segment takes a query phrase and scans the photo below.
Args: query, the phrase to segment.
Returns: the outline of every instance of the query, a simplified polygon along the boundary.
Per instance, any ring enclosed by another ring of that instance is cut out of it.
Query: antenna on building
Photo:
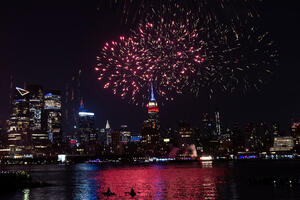
[[[84,108],[83,96],[82,98],[81,96],[80,107],[80,108]]]
[[[151,96],[150,100],[152,101],[156,101],[154,94],[153,84],[151,81]]]
[[[110,129],[110,125],[108,119],[106,123],[105,129]]]

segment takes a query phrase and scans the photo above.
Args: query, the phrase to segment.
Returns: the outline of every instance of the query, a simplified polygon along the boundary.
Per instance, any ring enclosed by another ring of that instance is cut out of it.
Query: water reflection
[[[98,185],[98,182],[94,180],[91,176],[95,173],[95,171],[99,170],[99,167],[96,165],[82,164],[80,164],[75,166],[73,177],[74,182],[73,199],[76,200],[88,199],[90,200],[97,199],[97,193],[96,193]]]
[[[26,200],[30,200],[30,189],[25,189],[23,190],[24,198],[22,199]]]
[[[130,199],[131,197],[128,193],[132,187],[137,193],[136,198],[141,199],[217,199],[218,195],[217,187],[223,188],[224,182],[218,180],[218,177],[224,177],[224,168],[209,168],[189,167],[180,165],[166,166],[157,165],[140,167],[128,167],[109,169],[104,170],[96,168],[92,166],[84,166],[85,170],[89,170],[89,173],[80,170],[82,166],[78,166],[77,170],[75,170],[74,178],[75,184],[73,194],[74,199],[94,199],[106,197],[102,194],[108,187],[117,195],[109,197],[111,199]]]
[[[202,161],[201,164],[203,168],[212,168],[212,161]]]
[[[281,170],[280,166],[272,169],[272,165],[265,165],[268,167],[258,169],[259,164],[251,164],[255,167],[249,167],[248,163],[238,166],[234,163],[219,163],[217,166],[216,163],[190,163],[186,164],[153,165],[145,166],[103,166],[92,164],[80,164],[69,166],[47,165],[49,166],[31,166],[29,173],[31,173],[34,179],[44,181],[54,185],[49,187],[25,189],[4,197],[0,195],[0,199],[38,200],[43,199],[92,199],[157,199],[161,200],[166,199],[198,199],[202,200],[229,199],[267,199],[272,196],[272,199],[299,199],[300,193],[293,185],[292,190],[288,184],[284,187],[278,187],[250,184],[247,181],[249,176],[252,177],[258,173],[268,173],[273,174],[283,172],[287,174],[296,171],[290,170]],[[101,194],[109,188],[117,194],[108,198]],[[6,166],[10,170],[25,170],[20,166]],[[132,198],[128,193],[132,187],[138,195]],[[290,198],[286,198],[288,193],[291,193]],[[257,191],[262,191],[259,195],[257,198]]]

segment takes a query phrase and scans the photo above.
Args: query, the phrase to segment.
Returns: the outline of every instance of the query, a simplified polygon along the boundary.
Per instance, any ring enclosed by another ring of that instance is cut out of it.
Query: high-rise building
[[[111,128],[108,120],[107,120],[105,128],[106,141],[106,145],[110,145],[112,141],[111,130]]]
[[[300,122],[297,120],[292,119],[291,126],[291,134],[294,139],[295,148],[298,153],[300,153]]]
[[[179,147],[182,147],[187,146],[193,144],[195,144],[194,134],[194,130],[193,129],[190,125],[182,121],[179,124],[178,132],[179,138]]]
[[[232,141],[233,151],[236,153],[240,151],[244,151],[245,149],[245,134],[243,134],[239,124],[240,123],[236,122],[233,124],[231,138]]]
[[[84,107],[83,102],[81,102],[81,104],[78,115],[79,115],[78,119],[77,132],[77,139],[80,144],[86,147],[86,150],[88,150],[87,146],[88,147],[94,145],[98,143],[97,138],[97,133],[95,127],[95,114],[92,112],[87,112],[87,111]]]
[[[244,130],[245,140],[246,138],[245,143],[245,148],[246,146],[245,150],[248,151],[254,151],[258,149],[258,139],[256,133],[256,127],[254,123],[249,123],[245,126]]]
[[[232,131],[228,128],[224,130],[219,139],[219,153],[225,155],[229,153],[233,152],[232,140],[231,139]]]
[[[220,117],[220,113],[221,112],[217,111],[215,113],[215,119],[216,131],[216,135],[219,136],[221,135],[221,124]]]
[[[202,138],[210,139],[213,138],[215,130],[215,127],[213,121],[210,117],[208,113],[204,113],[203,115],[202,122],[200,128],[201,129],[201,133],[200,133]]]
[[[149,155],[153,155],[157,152],[159,143],[159,134],[158,129],[155,122],[150,120],[146,120],[143,125],[141,133],[142,133],[142,142],[145,152]]]
[[[123,152],[121,140],[121,135],[119,130],[114,130],[111,132],[112,144],[112,152],[115,154],[122,154]]]
[[[159,132],[159,127],[160,129],[159,122],[159,110],[157,102],[154,95],[153,85],[151,82],[151,93],[150,100],[147,106],[148,108],[148,119],[144,121],[144,123],[141,131],[143,140],[142,141],[146,154],[152,155],[156,154],[159,147],[159,139],[160,141]]]
[[[64,115],[63,113],[64,121],[64,126],[63,124],[64,130],[64,134],[74,136],[74,134],[77,130],[78,118],[78,108],[80,107],[81,99],[81,92],[82,88],[81,87],[82,75],[83,71],[82,71],[81,67],[75,67],[73,72],[72,79],[66,83],[65,89],[64,100]]]
[[[273,122],[272,125],[272,129],[271,130],[273,137],[278,137],[280,135],[279,132],[279,123],[277,122]]]
[[[266,151],[268,151],[273,144],[272,134],[271,133],[268,128],[266,123],[265,122],[261,122],[256,124],[256,134],[258,141],[258,147],[257,151],[261,152]]]
[[[122,143],[126,143],[130,142],[131,137],[131,133],[128,129],[127,125],[121,125],[120,132],[121,137],[121,141]]]
[[[159,115],[159,110],[157,102],[154,95],[153,85],[151,82],[151,95],[150,100],[147,106],[148,106],[148,112],[149,120],[155,120],[158,124],[158,117],[159,119],[158,113]]]
[[[195,143],[196,145],[194,130],[189,124],[183,121],[181,121],[179,122],[178,133],[178,138],[179,148],[181,149],[180,153],[181,152],[179,156],[184,157],[188,156],[189,157],[197,157],[197,149]]]
[[[31,136],[31,140],[33,149],[35,154],[41,154],[46,153],[47,148],[49,144],[49,141],[47,132],[42,130],[42,112],[44,104],[44,99],[42,87],[38,85],[31,85],[27,88],[29,92],[28,96],[29,100],[29,108],[30,116],[29,121],[30,119],[29,128],[29,132]]]
[[[7,127],[7,143],[10,150],[11,155],[16,157],[21,156],[27,153],[31,152],[31,137],[29,131],[30,121],[29,98],[29,91],[18,87],[16,87],[15,93],[12,102],[12,108]]]
[[[61,96],[60,92],[56,90],[51,90],[53,91],[48,91],[44,96],[44,109],[42,115],[42,124],[44,131],[46,131],[48,135],[48,137],[52,145],[59,146],[61,146],[62,138],[62,117],[61,100]]]

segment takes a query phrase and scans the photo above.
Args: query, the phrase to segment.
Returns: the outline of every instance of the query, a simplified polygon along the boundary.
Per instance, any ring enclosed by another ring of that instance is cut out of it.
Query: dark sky
[[[82,93],[87,108],[96,113],[97,127],[103,127],[106,119],[110,120],[112,127],[116,128],[125,123],[137,130],[141,125],[146,113],[145,108],[133,106],[115,96],[109,91],[101,89],[101,84],[97,81],[92,69],[96,62],[96,57],[104,42],[120,35],[122,31],[112,13],[100,14],[97,10],[98,1],[91,0],[87,1],[29,1],[13,1],[5,4],[1,3],[0,14],[0,120],[5,120],[8,115],[8,94],[9,74],[13,75],[17,85],[23,86],[24,81],[28,84],[41,84],[44,88],[64,90],[65,85],[71,78],[75,67],[80,67],[84,69]],[[276,70],[270,82],[259,91],[249,91],[246,95],[232,94],[219,95],[213,104],[205,96],[196,98],[191,96],[180,97],[170,104],[160,107],[160,115],[163,126],[173,126],[179,119],[185,119],[195,125],[200,121],[202,112],[212,110],[216,107],[220,108],[224,123],[230,123],[236,121],[244,123],[250,121],[280,121],[282,129],[286,129],[290,118],[300,116],[300,103],[299,26],[300,13],[297,1],[282,1],[266,0],[262,5],[261,9],[266,29],[270,32],[277,43],[280,51],[280,66]]]

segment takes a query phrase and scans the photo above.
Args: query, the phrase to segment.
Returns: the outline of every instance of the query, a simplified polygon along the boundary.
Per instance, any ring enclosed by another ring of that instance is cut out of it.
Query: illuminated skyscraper
[[[219,111],[216,111],[215,114],[215,119],[216,131],[216,135],[220,136],[221,134],[221,128],[220,115]]]
[[[147,154],[154,154],[157,152],[160,138],[159,135],[159,110],[157,102],[154,96],[154,92],[152,82],[151,84],[151,93],[150,100],[147,106],[148,106],[148,119],[144,121],[144,123],[142,129],[142,138],[143,138],[142,142],[144,146],[144,148]]]
[[[179,136],[179,147],[182,147],[187,146],[193,144],[195,144],[194,135],[194,131],[192,127],[190,127],[190,125],[182,121],[179,124],[178,132]]]
[[[159,110],[157,102],[154,95],[153,85],[151,82],[151,95],[150,100],[147,106],[148,106],[148,112],[149,120],[155,120],[158,124],[158,117],[159,119],[158,113],[159,115]]]
[[[42,130],[42,112],[44,104],[44,99],[42,87],[37,85],[32,85],[28,86],[28,88],[29,93],[30,92],[28,95],[29,101],[30,121],[29,128],[29,132],[31,136],[31,140],[34,151],[35,154],[44,153],[47,148],[49,143],[48,136],[47,132]]]
[[[81,67],[75,67],[75,71],[73,71],[73,75],[71,81],[68,81],[68,82],[65,87],[64,102],[64,130],[64,134],[74,136],[74,134],[76,127],[78,123],[78,108],[80,107],[81,99],[81,85],[82,75],[83,71],[82,71]]]
[[[97,138],[95,126],[95,114],[91,112],[88,112],[84,107],[83,102],[81,102],[81,104],[78,115],[78,127],[77,125],[78,132],[77,130],[78,136],[78,141],[82,144],[87,144],[91,142],[97,142]]]
[[[53,145],[60,146],[62,141],[62,126],[61,122],[62,117],[61,104],[61,95],[59,91],[54,90],[48,92],[44,95],[44,99],[43,122],[43,130],[47,132],[49,139]]]
[[[25,154],[26,153],[31,151],[31,140],[29,130],[30,121],[29,98],[29,91],[18,87],[16,87],[15,93],[12,102],[12,109],[8,122],[7,135],[8,145],[10,149],[10,152],[12,156],[20,156]]]
[[[106,145],[107,145],[111,144],[112,140],[111,133],[111,128],[108,120],[107,120],[105,128],[106,141]]]
[[[131,134],[131,133],[128,129],[127,125],[121,125],[120,133],[121,137],[121,141],[122,143],[126,143],[130,142]]]

